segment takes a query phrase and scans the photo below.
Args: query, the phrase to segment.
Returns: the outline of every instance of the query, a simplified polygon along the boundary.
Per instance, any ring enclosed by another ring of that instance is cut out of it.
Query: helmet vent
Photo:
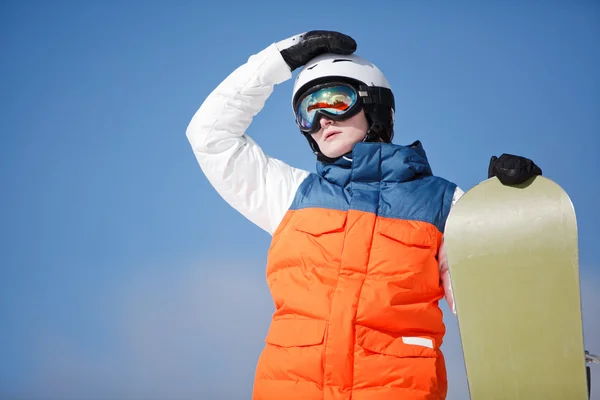
[[[343,62],[350,62],[353,60],[345,59],[336,59],[332,61],[332,63]]]
[[[310,70],[316,67],[317,65],[318,67],[318,63],[316,64],[315,64],[311,66],[306,68],[306,70]]]

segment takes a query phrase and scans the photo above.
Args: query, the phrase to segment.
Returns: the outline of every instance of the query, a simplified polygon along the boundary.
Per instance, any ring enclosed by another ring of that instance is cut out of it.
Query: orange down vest
[[[355,144],[351,159],[342,158],[331,164],[318,163],[317,174],[311,174],[300,186],[293,202],[273,236],[267,263],[267,280],[276,308],[266,340],[266,345],[258,361],[252,400],[327,400],[444,399],[447,391],[445,364],[440,348],[445,330],[438,302],[443,296],[437,254],[441,244],[443,230],[456,185],[433,175],[422,146],[417,142],[410,146],[375,143]]]

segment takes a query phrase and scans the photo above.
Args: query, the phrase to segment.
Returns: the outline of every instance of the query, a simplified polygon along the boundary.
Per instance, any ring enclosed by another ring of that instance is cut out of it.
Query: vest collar
[[[408,146],[386,143],[360,142],[354,145],[352,152],[347,154],[331,163],[317,162],[317,172],[320,177],[338,186],[345,186],[352,182],[406,182],[421,176],[431,176],[432,172],[425,152],[419,140]]]

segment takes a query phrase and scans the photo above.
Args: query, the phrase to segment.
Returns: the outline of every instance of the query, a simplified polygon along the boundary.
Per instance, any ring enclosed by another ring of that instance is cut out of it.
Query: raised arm
[[[206,99],[192,119],[187,129],[186,134],[199,164],[207,178],[221,196],[233,207],[251,221],[269,233],[273,233],[292,201],[297,188],[309,172],[294,168],[277,159],[267,156],[255,142],[245,133],[253,118],[262,108],[273,90],[275,85],[291,78],[291,72],[275,43],[257,54],[250,57],[247,63],[239,67],[224,80]]]
[[[356,50],[356,43],[349,37],[336,32],[324,31],[314,31],[291,37],[270,46],[249,58],[248,62],[236,69],[209,95],[189,123],[186,134],[199,164],[209,181],[227,202],[252,222],[271,234],[275,231],[294,198],[297,188],[309,173],[290,166],[277,159],[265,155],[259,146],[245,133],[253,118],[261,110],[276,85],[291,78],[291,72],[319,54],[330,52],[349,54]]]

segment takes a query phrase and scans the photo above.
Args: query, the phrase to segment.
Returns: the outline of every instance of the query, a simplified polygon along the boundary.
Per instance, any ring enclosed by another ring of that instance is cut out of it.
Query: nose
[[[322,128],[325,128],[330,125],[333,124],[334,121],[324,116],[320,118],[320,124]]]

